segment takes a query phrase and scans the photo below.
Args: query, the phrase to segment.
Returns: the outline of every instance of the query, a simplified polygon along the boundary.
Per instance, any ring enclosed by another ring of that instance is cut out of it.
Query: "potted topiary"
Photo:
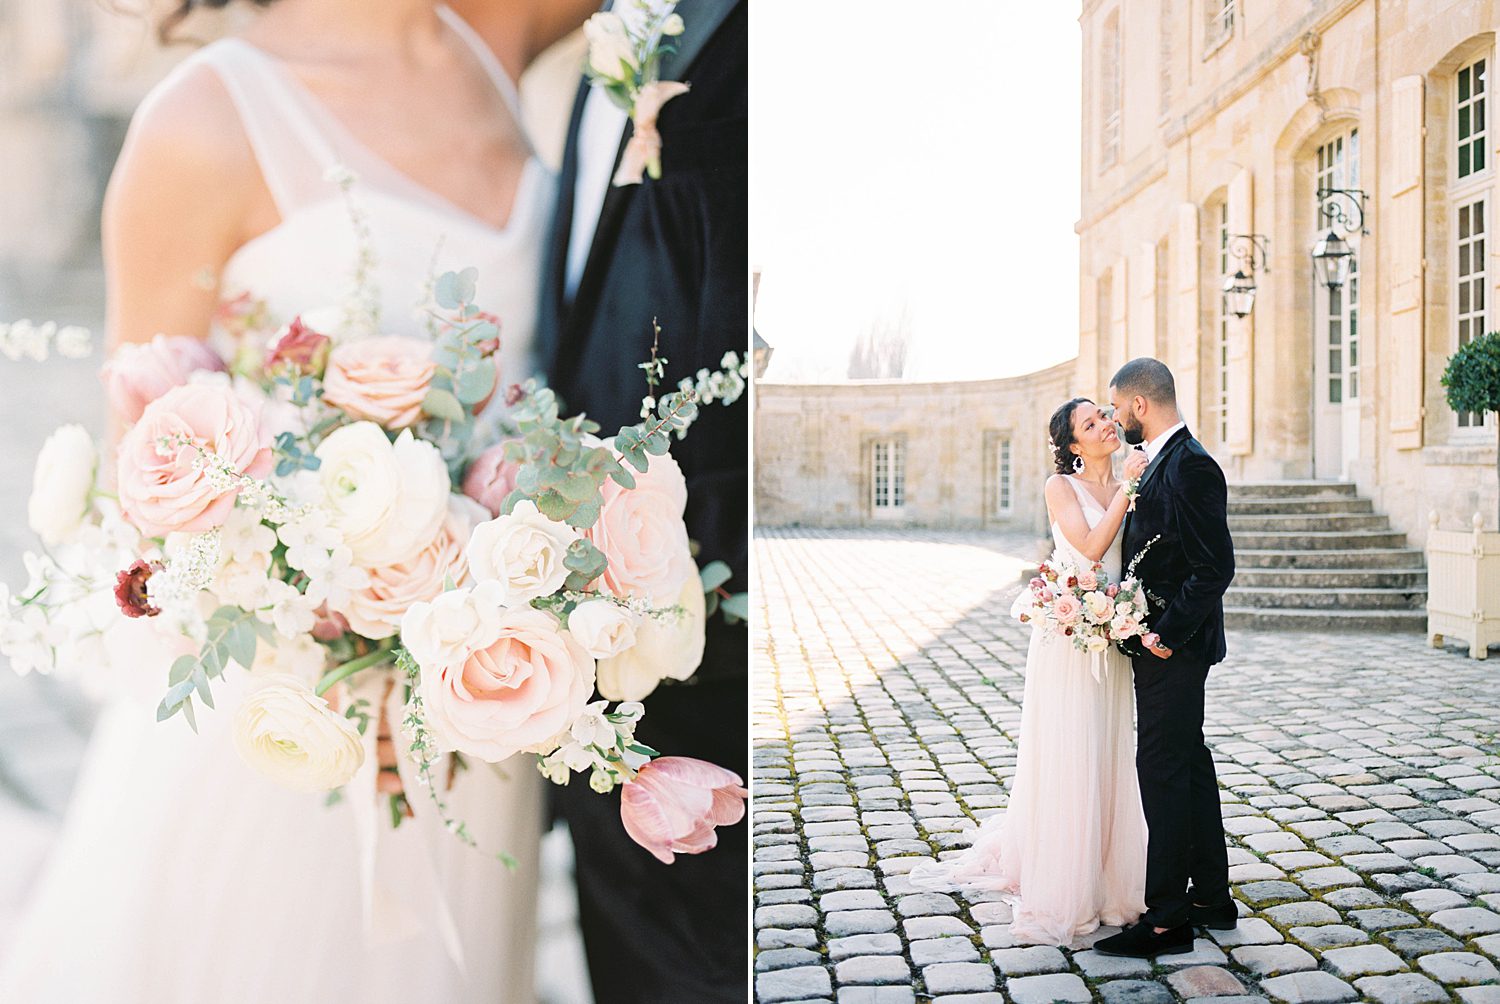
[[[1471,657],[1486,659],[1488,644],[1500,643],[1500,532],[1484,532],[1482,514],[1474,512],[1469,531],[1439,530],[1437,512],[1430,514],[1430,527],[1426,545],[1428,569],[1428,636],[1433,646],[1443,645],[1444,635],[1467,641]],[[1471,340],[1451,357],[1441,379],[1448,405],[1456,412],[1500,412],[1500,332],[1491,332]],[[1500,470],[1500,449],[1497,449],[1497,470]],[[1500,438],[1500,422],[1495,423]]]

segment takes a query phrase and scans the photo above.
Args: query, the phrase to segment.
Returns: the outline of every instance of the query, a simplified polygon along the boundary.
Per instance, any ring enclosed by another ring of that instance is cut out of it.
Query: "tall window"
[[[1119,10],[1115,9],[1105,18],[1100,49],[1101,60],[1099,77],[1100,89],[1100,171],[1112,166],[1119,161],[1121,121],[1122,85],[1121,52],[1121,31]]]
[[[1011,512],[1013,501],[1013,475],[1011,441],[1007,435],[996,440],[996,484],[995,509],[997,514],[1005,515]]]
[[[1487,267],[1488,201],[1491,178],[1486,149],[1488,129],[1487,104],[1488,54],[1460,68],[1454,78],[1454,180],[1449,192],[1452,202],[1455,290],[1455,350],[1485,331],[1489,320],[1487,305]],[[1456,422],[1460,429],[1480,428],[1486,423],[1483,413],[1457,413]]]
[[[1360,294],[1358,234],[1349,234],[1349,241],[1355,252],[1349,259],[1349,277],[1344,287],[1329,290],[1326,336],[1327,367],[1326,402],[1333,405],[1359,397],[1359,298]],[[1316,178],[1318,189],[1355,189],[1359,187],[1359,131],[1355,129],[1346,134],[1336,136],[1318,148]],[[1319,217],[1319,230],[1334,226],[1331,204]]]
[[[1460,206],[1457,212],[1457,251],[1456,288],[1457,345],[1461,347],[1484,332],[1486,324],[1486,271],[1485,262],[1487,226],[1485,196]],[[1461,428],[1480,427],[1483,423],[1483,414],[1471,412],[1458,413],[1457,422]]]
[[[1218,313],[1216,358],[1215,362],[1216,384],[1213,409],[1217,414],[1219,444],[1228,442],[1229,394],[1230,379],[1229,364],[1229,320],[1223,295],[1216,297]],[[1214,288],[1221,289],[1224,281],[1230,274],[1229,229],[1228,200],[1219,204],[1216,220],[1215,246],[1217,250],[1217,262],[1218,278]]]
[[[1237,0],[1205,0],[1205,12],[1206,20],[1205,43],[1207,47],[1211,48],[1229,38],[1233,33],[1235,23]]]
[[[1487,133],[1486,100],[1486,59],[1480,59],[1460,70],[1456,77],[1457,143],[1457,178],[1461,180],[1484,171],[1486,165],[1485,138]]]
[[[873,443],[873,463],[871,493],[872,507],[876,516],[895,513],[904,507],[904,443],[900,440],[886,440]]]

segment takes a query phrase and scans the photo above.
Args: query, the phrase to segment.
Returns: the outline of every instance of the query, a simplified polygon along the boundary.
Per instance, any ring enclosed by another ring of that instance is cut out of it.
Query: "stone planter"
[[[1477,513],[1472,517],[1472,529],[1465,531],[1439,530],[1437,512],[1432,512],[1426,546],[1428,581],[1428,639],[1435,648],[1444,645],[1444,638],[1467,641],[1471,658],[1486,659],[1488,645],[1500,643],[1500,532],[1483,532],[1483,517]]]

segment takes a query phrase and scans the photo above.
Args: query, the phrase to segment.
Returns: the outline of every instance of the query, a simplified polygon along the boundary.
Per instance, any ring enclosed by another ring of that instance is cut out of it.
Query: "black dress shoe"
[[[1194,939],[1192,924],[1186,923],[1158,934],[1151,924],[1143,922],[1131,926],[1117,934],[1096,943],[1092,948],[1101,954],[1113,956],[1136,958],[1153,958],[1159,955],[1188,953],[1193,949]]]
[[[1210,906],[1191,905],[1189,911],[1189,922],[1193,926],[1223,931],[1235,929],[1238,919],[1238,911],[1235,902],[1231,900],[1225,904]]]

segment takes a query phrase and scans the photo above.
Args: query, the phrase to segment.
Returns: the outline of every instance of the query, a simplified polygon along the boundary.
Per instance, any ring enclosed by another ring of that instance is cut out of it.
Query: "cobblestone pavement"
[[[1206,731],[1217,761],[1239,926],[1198,939],[1194,952],[1152,963],[1105,957],[1088,950],[1106,929],[1066,949],[1015,946],[1008,935],[1009,906],[995,898],[915,892],[905,875],[919,859],[965,847],[976,821],[1003,809],[1014,764],[1028,628],[1007,617],[1022,572],[1036,557],[1034,540],[979,534],[765,530],[757,541],[754,860],[757,1000],[889,1004],[922,1000],[984,1004],[1097,1000],[1117,1004],[1183,1000],[1322,1002],[1500,1002],[1500,666],[1428,648],[1419,636],[1230,633],[1229,659],[1210,674]]]

